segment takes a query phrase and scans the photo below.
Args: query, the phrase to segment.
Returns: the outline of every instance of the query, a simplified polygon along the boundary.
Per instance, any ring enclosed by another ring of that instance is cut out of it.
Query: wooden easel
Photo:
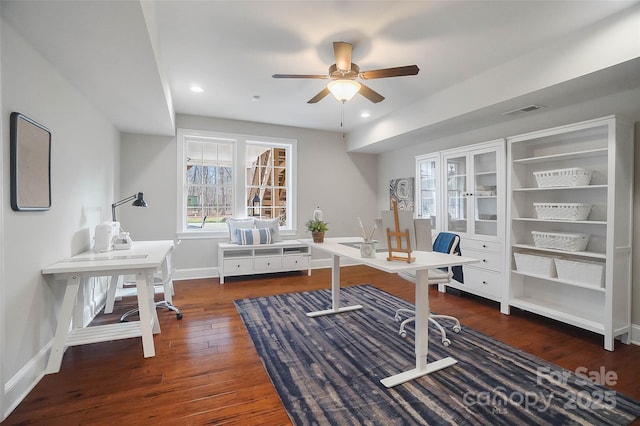
[[[399,222],[397,201],[394,197],[392,200],[392,208],[394,216],[395,231],[392,231],[388,228],[386,229],[387,235],[388,256],[387,261],[404,261],[408,263],[414,262],[415,258],[411,256],[411,246],[409,229],[402,231],[399,230]],[[396,248],[393,248],[391,243],[392,237],[395,237],[396,244]],[[406,241],[407,249],[402,248],[403,244],[402,245],[403,238]],[[397,255],[398,253],[402,255]]]

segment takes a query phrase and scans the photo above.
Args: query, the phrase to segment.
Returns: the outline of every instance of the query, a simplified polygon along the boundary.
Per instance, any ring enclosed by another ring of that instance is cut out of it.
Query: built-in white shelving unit
[[[564,322],[603,335],[605,349],[613,350],[616,336],[628,344],[630,337],[631,249],[633,166],[633,138],[632,127],[613,117],[607,117],[507,138],[508,187],[507,230],[508,305]],[[557,269],[531,270],[519,270],[515,258],[519,255],[533,256],[557,264],[568,261],[576,269],[587,267],[602,271],[603,280],[576,279],[569,275],[559,276]],[[573,169],[582,168],[593,172],[589,185],[550,187],[539,187],[533,172]],[[563,219],[538,219],[534,203],[577,203],[591,206],[588,218],[579,220]],[[535,243],[531,232],[554,233],[589,234],[589,242],[584,250],[576,251],[543,247]]]

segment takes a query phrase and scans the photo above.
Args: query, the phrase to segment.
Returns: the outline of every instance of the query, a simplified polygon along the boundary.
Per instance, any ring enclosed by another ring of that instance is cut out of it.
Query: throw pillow
[[[226,221],[228,225],[229,229],[229,243],[239,243],[238,238],[237,229],[250,229],[254,227],[254,218],[246,218],[240,219],[232,218],[228,218]]]
[[[278,217],[273,219],[256,219],[255,224],[256,228],[271,228],[272,242],[277,242],[281,241],[279,230],[279,221]]]
[[[271,235],[271,230],[268,228],[259,228],[255,229],[237,229],[238,237],[238,243],[241,245],[270,244],[272,242]]]

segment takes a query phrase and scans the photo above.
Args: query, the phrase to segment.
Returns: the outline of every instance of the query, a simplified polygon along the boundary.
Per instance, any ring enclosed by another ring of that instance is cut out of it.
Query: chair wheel
[[[405,330],[403,329],[399,331],[400,336],[404,338],[408,335],[407,334]]]
[[[177,315],[176,313],[176,317],[179,321],[180,320],[183,318],[183,314],[182,313],[178,313]]]
[[[461,331],[461,327],[456,325],[456,326],[453,327],[453,331],[456,333],[459,333]]]
[[[448,339],[443,339],[442,341],[444,346],[447,347],[451,344],[451,341]]]

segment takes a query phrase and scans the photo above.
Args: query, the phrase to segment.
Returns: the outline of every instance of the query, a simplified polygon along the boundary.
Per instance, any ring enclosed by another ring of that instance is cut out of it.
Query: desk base
[[[340,307],[342,308],[335,309],[331,309],[320,311],[311,312],[306,314],[309,317],[316,317],[320,316],[340,313],[350,311],[361,309],[364,307],[361,305],[351,305],[353,306]]]
[[[457,361],[450,356],[428,364],[424,370],[418,370],[417,368],[382,379],[381,382],[385,387],[389,388],[403,383],[423,376],[448,367],[457,363]]]

